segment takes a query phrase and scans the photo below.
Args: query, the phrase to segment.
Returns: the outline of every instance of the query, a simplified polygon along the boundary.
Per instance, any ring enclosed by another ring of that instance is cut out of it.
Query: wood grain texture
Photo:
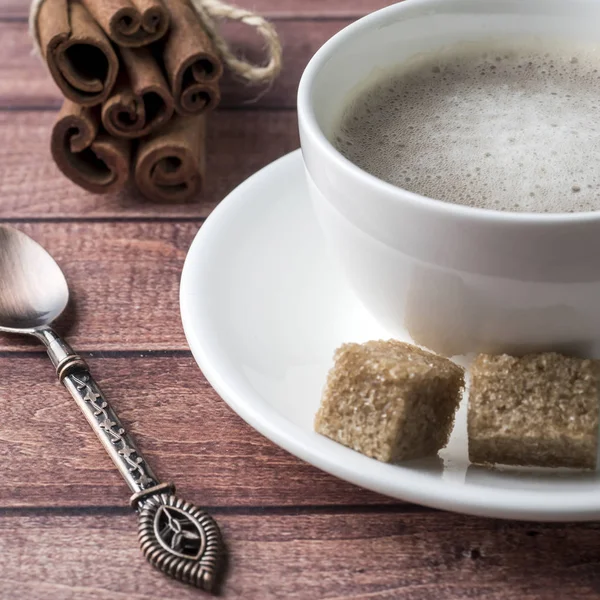
[[[302,20],[278,21],[277,26],[284,48],[284,69],[270,89],[247,87],[227,76],[222,80],[222,97],[221,106],[236,107],[250,103],[254,107],[295,107],[297,86],[302,72],[308,61],[320,46],[334,34],[352,21],[352,19],[335,19],[317,22]],[[0,34],[5,54],[4,60],[0,63],[0,109],[11,109],[25,107],[59,108],[62,102],[60,93],[39,58],[31,54],[31,44],[28,35],[26,22],[7,21],[0,23]],[[245,26],[232,24],[223,27],[233,50],[239,51],[250,59],[259,61],[262,56],[262,40]]]
[[[188,350],[180,322],[178,296],[181,271],[187,250],[199,227],[199,223],[64,223],[19,223],[19,228],[41,243],[58,261],[70,284],[73,310],[65,314],[60,330],[68,333],[73,346],[80,352],[91,350]],[[32,343],[17,336],[1,335],[0,350],[22,350],[33,348]]]
[[[600,591],[600,526],[592,524],[534,526],[526,524],[503,523],[435,512],[406,515],[384,513],[354,514],[217,514],[230,552],[229,570],[223,586],[223,598],[251,600],[321,600],[464,600],[469,599],[502,600],[506,598],[523,600],[596,599]],[[63,600],[140,600],[152,597],[167,600],[192,600],[206,597],[195,590],[169,580],[146,565],[136,546],[134,515],[101,512],[96,514],[58,515],[49,514],[4,516],[0,518],[0,592],[3,598],[59,598]]]
[[[340,16],[359,16],[395,3],[393,0],[266,0],[236,0],[235,5],[252,10],[270,18],[287,18],[295,16],[301,16],[305,18],[324,18]],[[0,19],[25,18],[28,13],[29,5],[29,0],[4,0],[0,6]]]
[[[187,203],[152,203],[130,190],[120,194],[100,196],[85,192],[65,178],[54,165],[49,150],[50,129],[57,114],[51,111],[33,112],[0,112],[0,139],[10,140],[9,144],[0,144],[0,219],[31,218],[137,218],[202,218],[208,215],[217,203],[236,186],[256,171],[299,145],[296,117],[292,111],[237,110],[233,111],[216,111],[207,122],[208,140],[207,175],[205,188],[196,201]]]
[[[180,493],[189,499],[207,506],[327,505],[380,504],[394,501],[343,482],[312,467],[280,449],[253,430],[231,411],[206,382],[192,358],[188,356],[168,357],[147,356],[143,357],[88,358],[93,373],[122,419],[130,428],[159,477],[175,482]],[[130,493],[69,394],[58,384],[48,359],[42,354],[38,357],[0,358],[0,507],[35,506],[126,506]]]

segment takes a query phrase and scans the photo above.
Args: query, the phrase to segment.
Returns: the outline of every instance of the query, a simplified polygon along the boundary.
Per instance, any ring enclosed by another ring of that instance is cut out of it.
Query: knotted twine
[[[282,64],[282,53],[280,40],[273,25],[258,14],[226,3],[219,0],[190,0],[200,19],[207,33],[213,42],[224,64],[236,75],[249,84],[262,84],[271,83],[280,72]],[[219,32],[218,23],[224,20],[237,21],[254,29],[264,40],[266,44],[266,54],[268,59],[265,65],[257,65],[235,55],[224,38]],[[32,0],[29,13],[29,31],[37,54],[41,55],[39,36],[37,25],[37,20],[39,12],[44,0]]]

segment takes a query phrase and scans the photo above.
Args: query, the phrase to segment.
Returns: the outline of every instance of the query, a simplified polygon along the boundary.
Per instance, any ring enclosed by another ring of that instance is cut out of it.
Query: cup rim
[[[550,225],[565,223],[576,225],[594,223],[600,221],[600,210],[568,213],[545,213],[502,211],[452,203],[418,194],[387,182],[369,173],[353,163],[339,152],[326,136],[318,123],[311,99],[317,75],[324,64],[339,51],[340,45],[360,31],[400,20],[394,16],[399,15],[409,7],[418,6],[433,8],[447,6],[453,0],[405,0],[375,11],[351,23],[335,34],[321,46],[309,61],[301,76],[297,96],[297,107],[298,119],[302,129],[317,145],[327,160],[332,161],[338,169],[351,178],[361,180],[377,192],[391,197],[395,203],[409,205],[415,209],[423,209],[438,212],[446,216],[481,221],[499,221],[504,223]],[[586,5],[590,1],[583,0]]]

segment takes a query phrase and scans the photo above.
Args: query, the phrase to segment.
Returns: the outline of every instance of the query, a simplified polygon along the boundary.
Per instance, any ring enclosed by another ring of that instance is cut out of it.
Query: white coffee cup
[[[328,240],[358,297],[375,317],[390,331],[390,335],[405,336],[407,332],[416,342],[448,355],[476,352],[521,352],[550,350],[600,356],[600,213],[548,214],[510,213],[472,208],[430,199],[383,182],[349,162],[328,141],[348,98],[378,72],[424,51],[436,50],[457,42],[518,36],[599,41],[600,1],[591,0],[407,0],[358,20],[331,39],[316,53],[303,74],[298,95],[298,112],[302,149],[314,207]]]

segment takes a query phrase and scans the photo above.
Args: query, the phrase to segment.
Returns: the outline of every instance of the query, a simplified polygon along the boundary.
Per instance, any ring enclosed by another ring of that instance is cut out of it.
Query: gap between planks
[[[133,358],[189,358],[192,356],[191,351],[180,349],[150,350],[132,350],[124,349],[122,350],[78,350],[78,354],[84,358],[95,359],[118,359],[122,358],[126,359]],[[39,358],[47,355],[45,350],[41,344],[39,350],[8,350],[0,351],[0,359],[7,358],[19,358],[24,359]]]
[[[356,20],[368,14],[363,11],[324,15],[322,14],[307,14],[303,15],[291,14],[286,15],[280,14],[271,14],[267,11],[260,14],[271,22],[276,26],[278,22],[329,22],[343,20]],[[28,16],[24,15],[4,16],[0,16],[0,23],[28,23]]]
[[[259,104],[255,105],[248,103],[237,105],[220,105],[217,110],[221,112],[296,112],[296,106],[280,105],[265,105]],[[61,107],[61,99],[57,97],[57,102],[37,105],[22,105],[18,104],[12,105],[0,105],[0,113],[35,112],[58,112]]]
[[[58,224],[61,223],[194,223],[201,225],[206,220],[207,216],[199,216],[189,215],[175,216],[171,215],[163,216],[156,215],[148,216],[133,215],[131,216],[93,216],[89,217],[83,216],[57,217],[0,217],[0,223],[9,224],[34,224],[41,223],[45,224],[54,223]]]
[[[225,505],[211,506],[206,506],[183,494],[186,500],[193,502],[208,513],[216,515],[260,516],[292,516],[309,514],[332,515],[361,514],[383,514],[442,513],[439,510],[421,505],[399,502],[398,504],[348,505],[301,505],[229,506]],[[128,507],[124,498],[123,505],[103,506],[44,506],[0,507],[0,518],[7,517],[19,517],[27,515],[79,516],[96,515],[126,515],[132,513],[132,509]]]
[[[265,0],[235,0],[231,4],[251,10],[272,21],[278,22],[295,20],[314,21],[341,18],[355,18],[397,2],[397,0],[325,0]],[[24,19],[28,12],[29,0],[3,0],[0,15],[7,21],[15,21]]]

